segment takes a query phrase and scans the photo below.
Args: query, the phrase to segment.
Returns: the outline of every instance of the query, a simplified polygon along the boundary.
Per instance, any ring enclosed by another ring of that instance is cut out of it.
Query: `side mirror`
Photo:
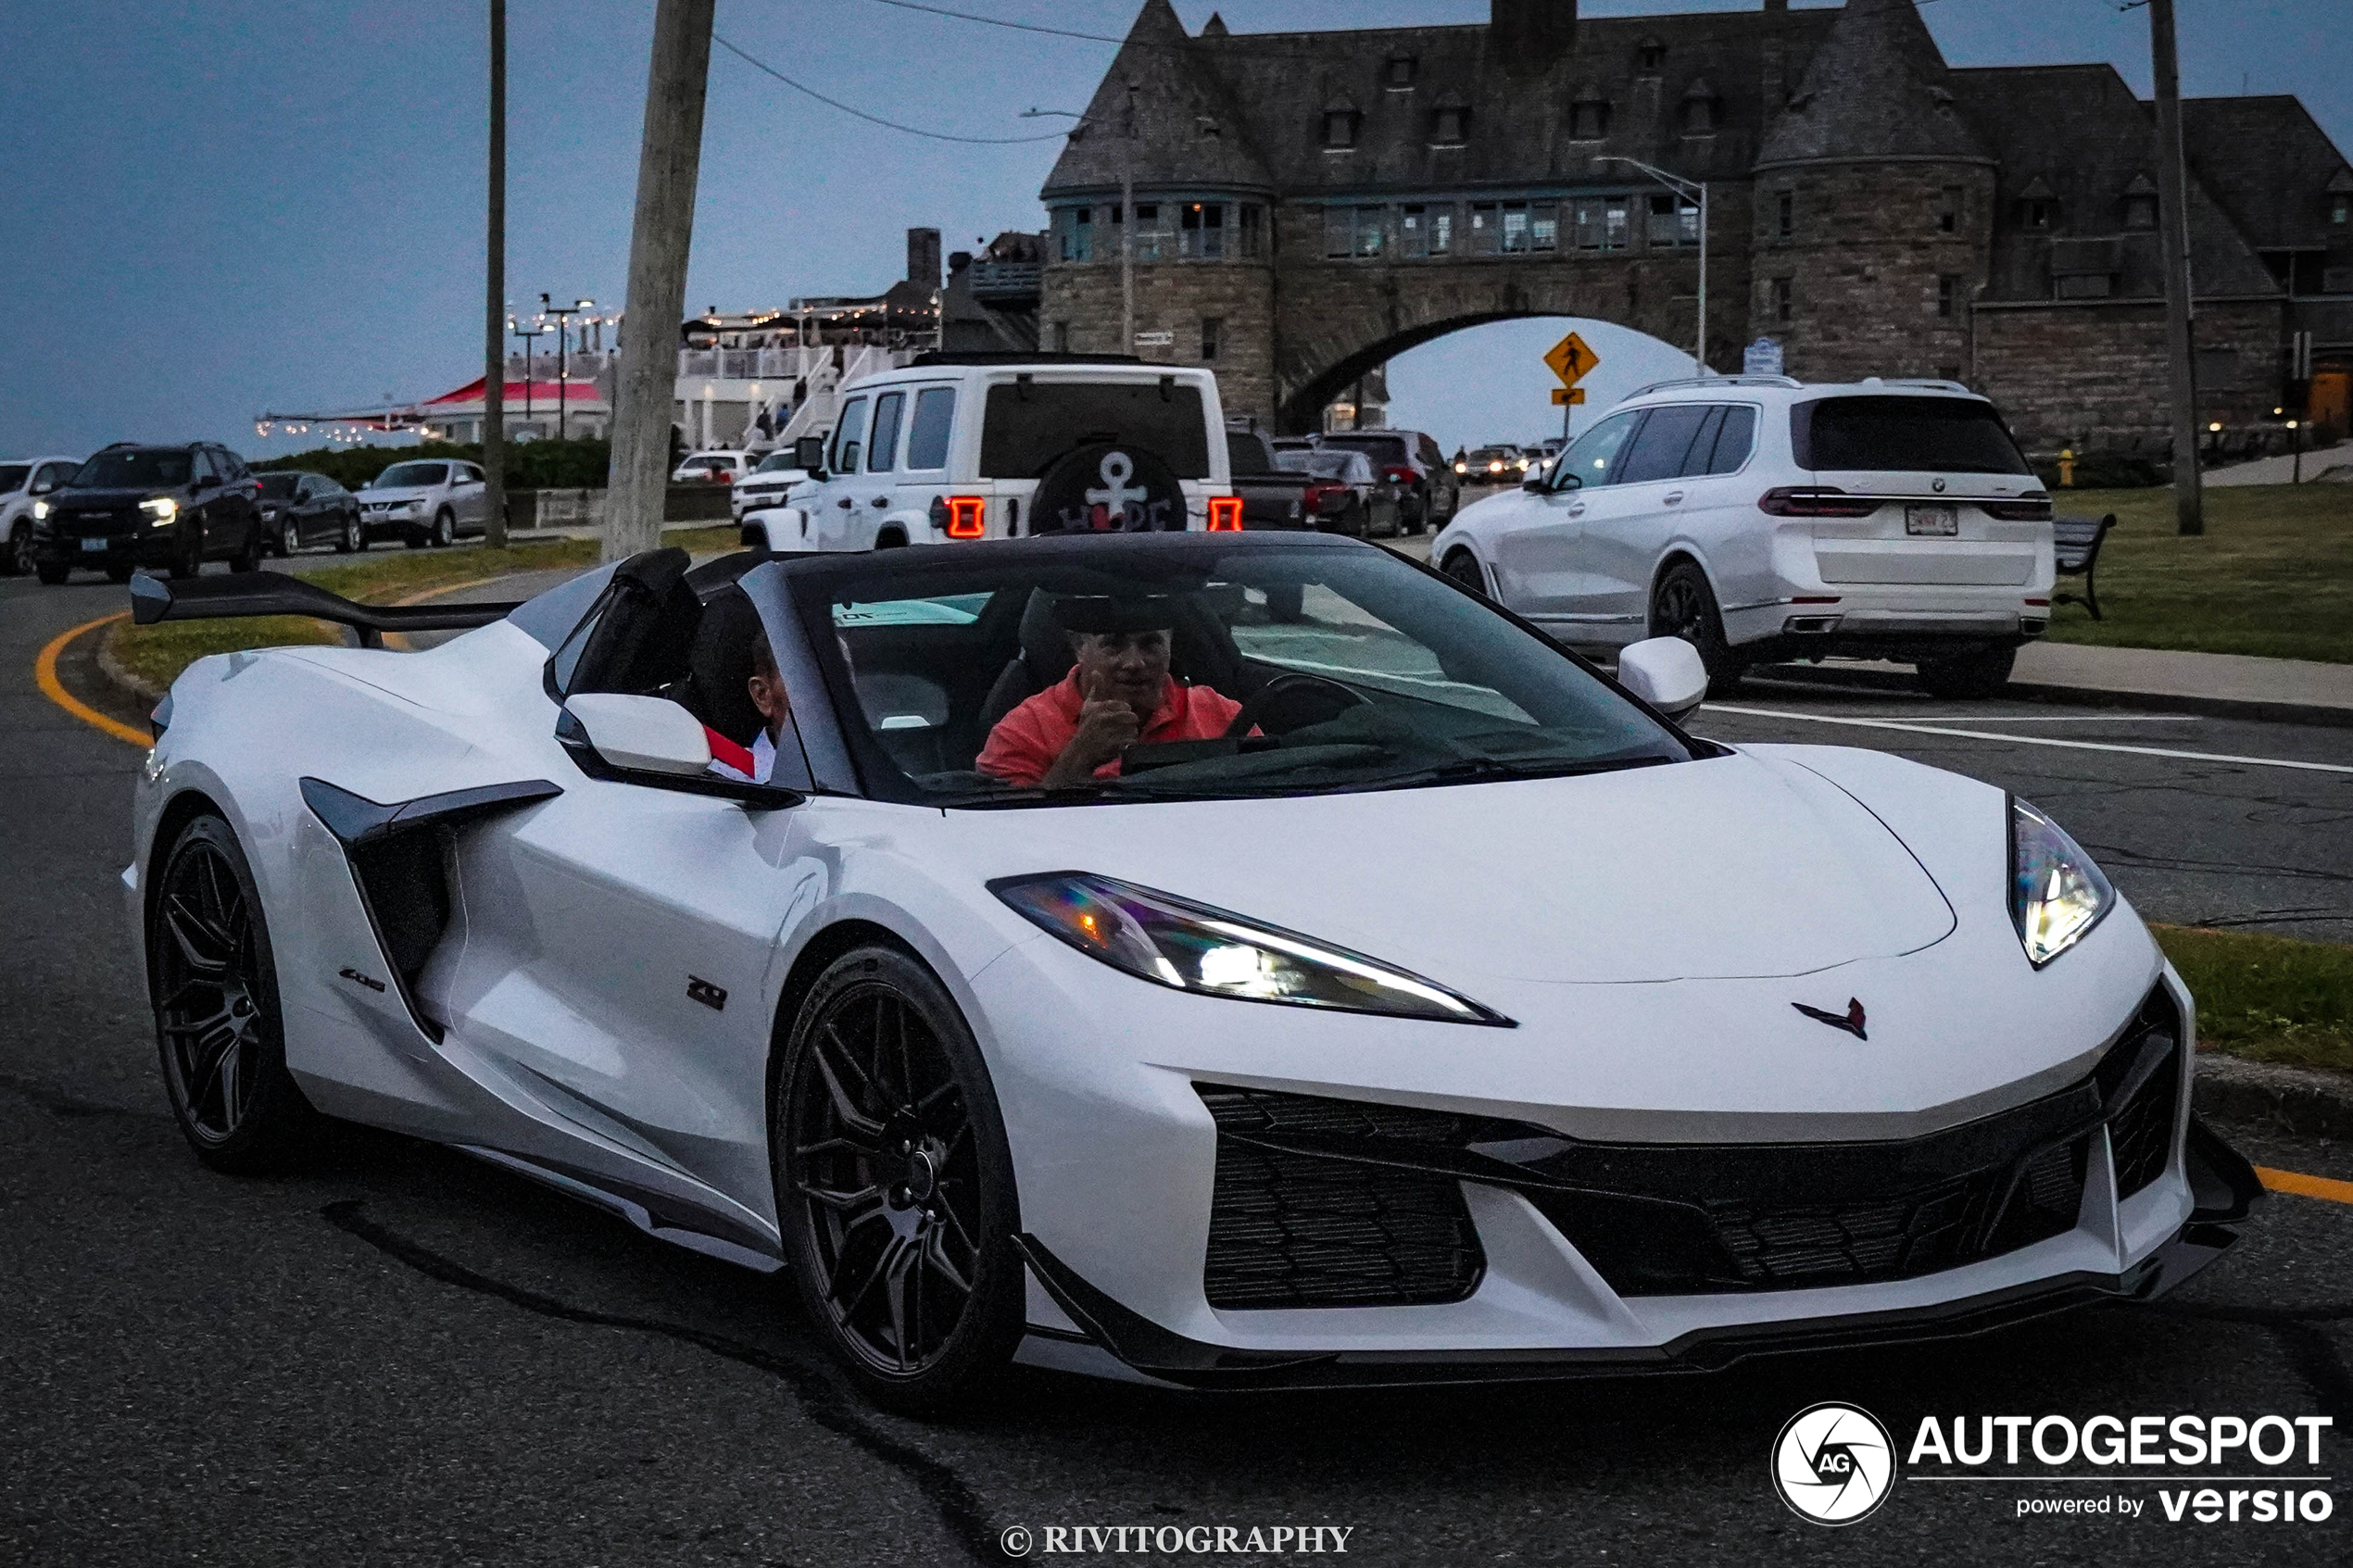
[[[54,482],[45,479],[35,482],[31,487],[30,494],[36,495],[44,495],[49,493],[56,488]]]
[[[707,771],[711,757],[701,723],[683,707],[663,697],[617,693],[583,693],[568,697],[564,708],[598,755],[613,767],[674,776],[698,775]]]
[[[1546,493],[1549,487],[1543,474],[1532,474],[1522,482],[1520,488],[1528,492],[1541,494]]]
[[[821,476],[823,470],[824,441],[822,436],[805,435],[796,439],[794,449],[794,465],[814,477]]]
[[[1698,708],[1706,696],[1708,674],[1696,648],[1679,637],[1655,637],[1636,643],[1621,650],[1617,675],[1620,684],[1658,710],[1678,721]]]

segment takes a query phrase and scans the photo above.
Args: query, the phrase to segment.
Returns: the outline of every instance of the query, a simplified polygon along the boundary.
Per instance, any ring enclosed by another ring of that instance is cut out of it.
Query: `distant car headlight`
[[[2010,798],[2010,910],[2023,947],[2032,963],[2039,969],[2079,942],[2115,904],[2114,887],[2084,850],[2057,825],[2030,804]]]
[[[49,516],[53,508],[47,500],[37,500],[31,505],[31,513],[35,521],[44,520]]]
[[[1155,891],[1101,876],[1063,872],[994,880],[988,889],[1017,912],[1076,949],[1139,978],[1197,994],[1312,1008],[1509,1027],[1513,1021],[1429,981],[1356,953]]]
[[[153,526],[167,526],[176,519],[178,508],[176,501],[170,496],[145,499],[139,503],[139,508],[149,520]]]
[[[1453,465],[1453,470],[1458,474],[1466,474],[1468,470],[1466,463],[1457,462]]]

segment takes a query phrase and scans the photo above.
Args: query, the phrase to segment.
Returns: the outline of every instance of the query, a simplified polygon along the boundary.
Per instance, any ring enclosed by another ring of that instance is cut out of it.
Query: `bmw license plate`
[[[86,553],[101,553],[107,549],[109,542],[105,538],[85,538],[81,541],[81,549]]]
[[[1906,508],[1906,531],[1907,535],[1919,537],[1953,537],[1957,535],[1957,509],[1950,506],[1930,505],[1910,505]]]

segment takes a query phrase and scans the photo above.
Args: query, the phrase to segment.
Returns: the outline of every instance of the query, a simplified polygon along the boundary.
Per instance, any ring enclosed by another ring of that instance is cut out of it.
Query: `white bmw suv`
[[[2047,626],[2054,572],[2051,502],[1992,403],[1953,382],[1867,379],[1851,384],[1805,384],[1784,377],[1737,376],[1660,383],[1628,398],[1583,433],[1547,473],[1467,508],[1434,540],[1430,558],[1443,571],[1528,618],[1562,643],[1604,655],[1649,636],[1680,635],[1696,646],[1719,693],[1755,662],[1854,658],[1913,663],[1930,693],[1951,697],[1994,695],[2007,683],[2018,648]]]

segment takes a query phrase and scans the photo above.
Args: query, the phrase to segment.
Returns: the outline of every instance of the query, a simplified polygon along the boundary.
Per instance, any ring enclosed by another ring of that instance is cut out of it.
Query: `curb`
[[[2353,1074],[2253,1061],[2203,1052],[2196,1057],[2192,1105],[2198,1112],[2219,1120],[2254,1125],[2260,1129],[2334,1138],[2353,1137]]]
[[[165,689],[141,678],[123,666],[115,657],[112,643],[116,631],[131,622],[124,621],[107,628],[100,636],[95,657],[96,667],[102,678],[122,694],[137,701],[150,706],[160,703],[166,694]]]
[[[1999,696],[2012,699],[2057,702],[2105,708],[2135,708],[2203,716],[2329,727],[2353,727],[2353,707],[2206,696],[2193,694],[2131,691],[2013,680]],[[1912,678],[1879,671],[1818,666],[1767,665],[1754,670],[1756,679],[1919,694]]]

